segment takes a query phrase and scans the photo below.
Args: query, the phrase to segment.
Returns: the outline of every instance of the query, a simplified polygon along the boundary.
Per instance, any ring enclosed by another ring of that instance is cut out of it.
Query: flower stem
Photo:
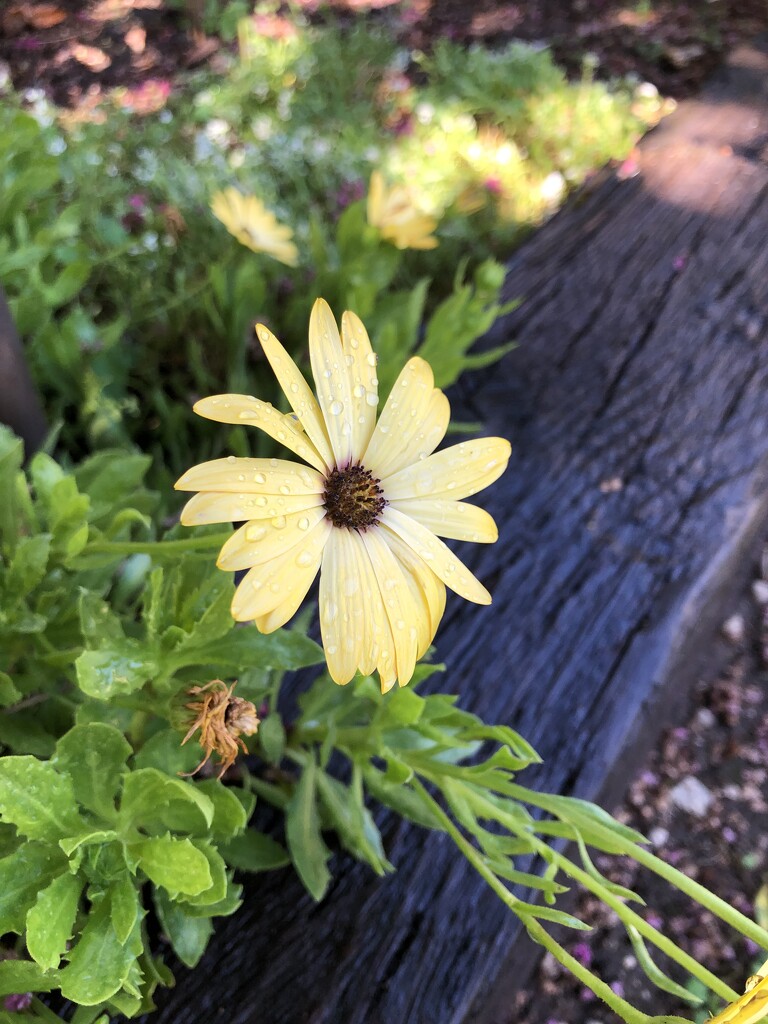
[[[89,543],[82,554],[113,554],[118,557],[141,553],[152,555],[174,554],[178,552],[197,551],[207,555],[211,550],[215,550],[221,547],[232,534],[228,532],[198,536],[177,540],[153,541],[96,541]]]

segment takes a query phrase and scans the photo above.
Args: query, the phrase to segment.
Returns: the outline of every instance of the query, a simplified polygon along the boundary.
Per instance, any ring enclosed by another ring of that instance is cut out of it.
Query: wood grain
[[[483,497],[500,524],[502,540],[494,547],[460,551],[495,595],[490,611],[449,599],[448,615],[437,636],[438,655],[451,667],[438,687],[461,693],[462,704],[490,721],[510,722],[537,746],[546,763],[525,781],[553,790],[612,801],[620,796],[635,765],[689,691],[732,589],[744,571],[768,515],[768,52],[758,45],[740,50],[699,101],[686,104],[643,143],[636,178],[605,171],[522,249],[510,265],[506,294],[526,298],[489,339],[517,338],[520,346],[500,366],[466,380],[453,399],[459,416],[483,419],[489,433],[510,437],[514,451],[508,474]],[[449,841],[382,816],[387,850],[399,871],[383,882],[339,854],[333,865],[337,877],[324,904],[315,906],[288,870],[250,881],[246,907],[221,925],[199,970],[182,972],[177,990],[163,995],[155,1024],[252,1024],[513,1024],[509,999],[531,964],[530,949],[512,917],[463,863]]]

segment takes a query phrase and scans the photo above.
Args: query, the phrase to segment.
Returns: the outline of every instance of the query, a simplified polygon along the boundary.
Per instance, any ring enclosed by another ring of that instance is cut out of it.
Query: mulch
[[[725,53],[740,41],[768,30],[768,8],[764,0],[626,0],[522,0],[513,4],[502,0],[336,0],[327,4],[314,0],[298,0],[298,5],[310,19],[366,17],[385,21],[405,46],[426,49],[440,36],[468,44],[477,41],[496,46],[514,38],[552,46],[556,59],[577,76],[586,54],[596,58],[600,76],[634,75],[655,84],[663,94],[678,98],[693,93]],[[139,108],[143,91],[167,93],[186,70],[208,64],[214,72],[236,45],[204,33],[203,0],[170,3],[165,0],[5,0],[0,11],[0,64],[5,66],[17,89],[39,88],[58,105],[75,106],[115,87],[137,92]],[[287,6],[274,15],[258,17],[260,31],[275,32],[290,14]]]

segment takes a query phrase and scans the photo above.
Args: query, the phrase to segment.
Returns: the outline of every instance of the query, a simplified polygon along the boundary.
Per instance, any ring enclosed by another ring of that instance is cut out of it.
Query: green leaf
[[[220,854],[210,843],[199,840],[192,840],[193,847],[204,855],[208,863],[211,881],[210,885],[198,894],[186,896],[185,902],[196,907],[207,908],[226,899],[228,888],[228,881],[225,862]]]
[[[196,783],[196,789],[204,794],[211,802],[213,806],[213,819],[210,829],[211,835],[219,838],[226,839],[236,836],[245,829],[247,822],[246,811],[242,803],[230,788],[226,787],[218,779],[210,779]]]
[[[34,903],[39,892],[44,889],[54,877],[67,867],[66,859],[57,847],[35,842],[26,842],[13,852],[0,860],[0,933],[11,932],[23,934],[27,911]]]
[[[129,874],[125,873],[118,878],[109,890],[111,923],[119,942],[125,945],[133,930],[140,912],[140,902],[136,884]]]
[[[648,978],[654,986],[673,995],[687,1003],[697,1006],[704,1002],[701,998],[667,976],[653,960],[641,935],[633,925],[626,925],[626,930],[631,942],[639,964]]]
[[[212,666],[219,674],[228,669],[238,670],[254,663],[266,667],[284,670],[294,669],[319,664],[325,660],[322,648],[307,637],[293,630],[281,629],[267,635],[261,634],[254,626],[236,627],[226,636],[202,645],[186,646],[172,654],[175,667],[198,666]]]
[[[213,882],[207,856],[187,838],[181,839],[166,835],[148,839],[130,846],[131,853],[137,856],[140,867],[152,882],[166,889],[172,897],[178,894],[196,895],[210,888]]]
[[[126,761],[133,749],[120,731],[113,726],[101,723],[91,723],[75,726],[59,740],[52,763],[58,770],[67,774],[72,778],[80,803],[88,809],[109,819],[115,816],[115,801],[123,774],[127,771]]]
[[[57,968],[71,938],[84,881],[75,875],[65,873],[55,879],[39,893],[36,903],[28,912],[26,923],[26,943],[29,954],[44,971]]]
[[[22,696],[21,692],[17,689],[11,677],[4,672],[0,672],[0,707],[6,707],[15,703],[20,700]]]
[[[107,649],[84,651],[75,661],[78,684],[83,692],[89,695],[106,701],[120,695],[129,694],[139,689],[159,672],[156,660],[147,656],[146,648],[136,642],[127,639]]]
[[[326,865],[331,855],[321,838],[316,790],[317,764],[311,756],[303,770],[295,791],[286,808],[286,836],[291,857],[302,882],[315,900],[321,900],[331,879]]]
[[[391,692],[392,696],[387,702],[382,704],[382,709],[386,711],[387,716],[392,720],[402,725],[412,725],[418,722],[424,710],[426,700],[408,688],[402,688]]]
[[[242,835],[236,837],[221,847],[220,851],[229,865],[242,870],[254,872],[271,870],[283,867],[291,863],[291,859],[287,851],[275,840],[270,836],[250,828]]]
[[[211,920],[206,917],[193,917],[186,913],[181,906],[173,902],[163,890],[155,890],[153,895],[156,909],[162,927],[179,959],[188,967],[195,967],[201,959],[213,930]]]
[[[30,961],[18,960],[5,960],[0,963],[0,998],[14,994],[22,994],[28,992],[48,992],[58,987],[59,981],[58,972],[45,972],[37,964]]]
[[[53,841],[80,831],[84,823],[77,810],[72,782],[68,776],[58,774],[49,762],[43,762],[31,756],[6,756],[0,760],[0,818],[15,825],[19,832],[31,839],[45,839]]]
[[[63,997],[85,1006],[93,1006],[105,1001],[120,990],[141,947],[141,941],[123,944],[119,940],[111,923],[110,900],[103,898],[92,906],[79,940],[69,954],[69,964],[60,973],[60,986]]]
[[[136,754],[133,762],[136,768],[154,768],[171,777],[191,773],[200,760],[200,749],[193,744],[181,745],[182,735],[174,728],[164,728],[153,734],[142,746]]]
[[[113,830],[87,828],[78,834],[59,841],[59,846],[70,860],[75,852],[83,847],[108,843],[117,838],[118,834]]]
[[[194,784],[172,778],[153,768],[143,768],[134,771],[125,777],[120,812],[121,820],[152,832],[178,831],[206,835],[213,821],[214,808],[211,800]]]
[[[317,771],[317,786],[319,795],[332,825],[336,830],[344,846],[355,856],[368,862],[377,874],[382,875],[394,869],[385,856],[379,832],[368,810],[364,807],[362,789],[359,783],[359,768],[353,768],[353,784],[348,787],[321,770]]]
[[[439,820],[418,795],[406,785],[393,783],[387,780],[384,774],[372,766],[366,765],[362,768],[365,784],[372,795],[383,804],[389,807],[405,818],[423,827],[433,829],[442,830],[442,826]]]
[[[282,759],[286,742],[286,735],[281,716],[276,712],[272,712],[259,724],[258,736],[262,749],[267,760],[274,764],[279,764]]]
[[[51,545],[51,538],[46,534],[39,534],[35,536],[20,538],[3,582],[3,587],[6,593],[6,600],[12,608],[35,589],[45,576]]]

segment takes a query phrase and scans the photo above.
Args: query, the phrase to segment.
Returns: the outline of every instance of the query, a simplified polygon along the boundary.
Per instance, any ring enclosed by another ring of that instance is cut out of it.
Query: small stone
[[[682,810],[696,817],[705,817],[713,801],[714,797],[710,790],[693,776],[686,776],[669,792],[669,799],[676,806]]]
[[[669,831],[663,827],[657,826],[650,831],[648,835],[648,839],[653,846],[657,848],[663,847],[669,841]]]
[[[696,712],[695,721],[697,725],[703,728],[710,728],[715,725],[717,720],[715,715],[709,708],[703,707]]]
[[[768,605],[768,581],[760,579],[761,580],[755,580],[752,585],[752,593],[755,600],[759,605],[763,606]]]
[[[726,639],[735,644],[739,644],[744,640],[745,632],[745,624],[743,616],[737,613],[728,618],[723,624],[722,628],[722,632]]]

